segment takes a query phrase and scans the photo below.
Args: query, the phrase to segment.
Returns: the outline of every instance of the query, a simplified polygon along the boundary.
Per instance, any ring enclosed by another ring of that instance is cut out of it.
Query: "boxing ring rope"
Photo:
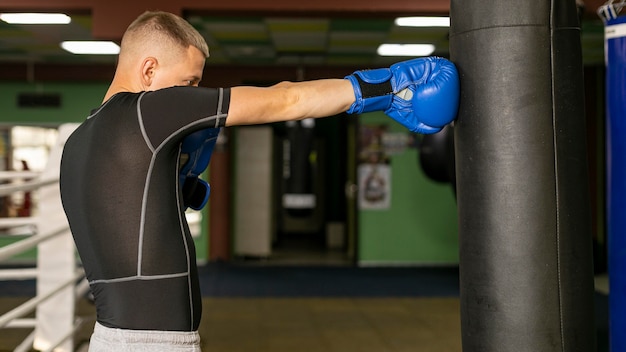
[[[59,166],[64,142],[77,125],[67,124],[59,127],[59,135],[56,145],[52,148],[46,168],[40,173],[27,171],[9,172],[0,172],[0,181],[7,181],[15,179],[30,179],[17,185],[0,185],[0,196],[8,196],[15,192],[28,191],[38,191],[38,214],[32,217],[10,218],[0,219],[0,227],[26,237],[0,249],[0,264],[30,249],[37,248],[37,266],[33,268],[0,270],[0,280],[20,280],[35,279],[37,287],[36,296],[0,316],[0,329],[13,328],[33,328],[33,332],[13,351],[28,351],[32,349],[46,351],[65,352],[74,351],[73,336],[83,323],[83,319],[75,316],[75,306],[77,299],[85,295],[89,288],[83,272],[79,265],[69,227],[62,208],[58,183]],[[34,311],[36,318],[24,318]],[[9,233],[4,235],[13,236]]]
[[[74,350],[73,336],[84,322],[81,317],[77,317],[74,310],[78,299],[87,293],[89,286],[81,267],[60,198],[59,177],[60,162],[64,143],[78,124],[67,124],[59,127],[58,139],[50,153],[46,168],[41,173],[29,171],[0,172],[0,183],[16,179],[29,180],[15,185],[0,185],[0,197],[23,191],[36,191],[38,196],[37,215],[30,217],[0,218],[0,228],[6,230],[0,236],[13,236],[26,237],[13,243],[0,248],[0,264],[30,249],[37,248],[37,264],[35,268],[15,269],[0,269],[0,280],[24,280],[35,279],[37,287],[36,296],[0,316],[0,329],[13,328],[34,328],[33,332],[28,336],[15,348],[15,352],[35,350],[55,352],[70,352]],[[197,237],[201,231],[201,216],[199,212],[190,212],[185,215],[193,237]],[[35,311],[35,318],[24,318],[29,314]]]
[[[65,227],[39,235],[35,235],[6,246],[0,249],[0,262],[11,258],[16,255],[24,252],[34,247],[40,243],[56,236],[60,235],[69,229]],[[6,226],[5,222],[2,220],[0,220],[0,226]],[[12,271],[6,270],[6,274],[10,275]],[[3,277],[3,272],[0,272],[0,277]],[[19,278],[14,273],[13,278]],[[31,277],[23,277],[26,278],[33,278]]]

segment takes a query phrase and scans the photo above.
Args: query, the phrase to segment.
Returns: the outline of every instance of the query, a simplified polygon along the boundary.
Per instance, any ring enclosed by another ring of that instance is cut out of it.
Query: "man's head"
[[[208,46],[202,35],[186,21],[178,16],[170,13],[158,11],[154,12],[146,12],[139,16],[127,29],[122,40],[117,73],[121,73],[133,82],[139,84],[141,90],[154,90],[173,86],[188,85],[197,85],[201,79],[205,61],[209,54]]]

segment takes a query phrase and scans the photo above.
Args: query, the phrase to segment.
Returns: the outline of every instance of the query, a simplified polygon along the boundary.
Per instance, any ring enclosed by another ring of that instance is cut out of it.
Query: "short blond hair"
[[[174,14],[161,11],[146,11],[131,23],[127,29],[122,39],[121,48],[121,54],[129,50],[133,50],[132,46],[141,45],[157,45],[161,44],[178,46],[182,49],[186,49],[190,46],[195,47],[201,51],[205,57],[209,58],[209,49],[205,40],[199,32],[188,22],[184,19]]]

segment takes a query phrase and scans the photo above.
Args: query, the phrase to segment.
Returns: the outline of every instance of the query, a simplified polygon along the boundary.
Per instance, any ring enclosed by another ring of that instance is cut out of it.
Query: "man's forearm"
[[[257,124],[332,116],[346,111],[355,100],[354,92],[350,82],[344,79],[324,79],[302,82],[283,82],[267,88],[247,87],[235,87],[231,89],[231,98],[228,117],[226,122],[227,126],[234,125]]]

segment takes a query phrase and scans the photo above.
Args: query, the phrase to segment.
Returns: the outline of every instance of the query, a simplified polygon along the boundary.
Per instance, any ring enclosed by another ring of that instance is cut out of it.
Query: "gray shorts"
[[[189,332],[167,331],[148,331],[117,329],[106,327],[96,322],[93,335],[91,337],[89,345],[89,352],[201,352],[200,343],[200,337],[197,331]]]

